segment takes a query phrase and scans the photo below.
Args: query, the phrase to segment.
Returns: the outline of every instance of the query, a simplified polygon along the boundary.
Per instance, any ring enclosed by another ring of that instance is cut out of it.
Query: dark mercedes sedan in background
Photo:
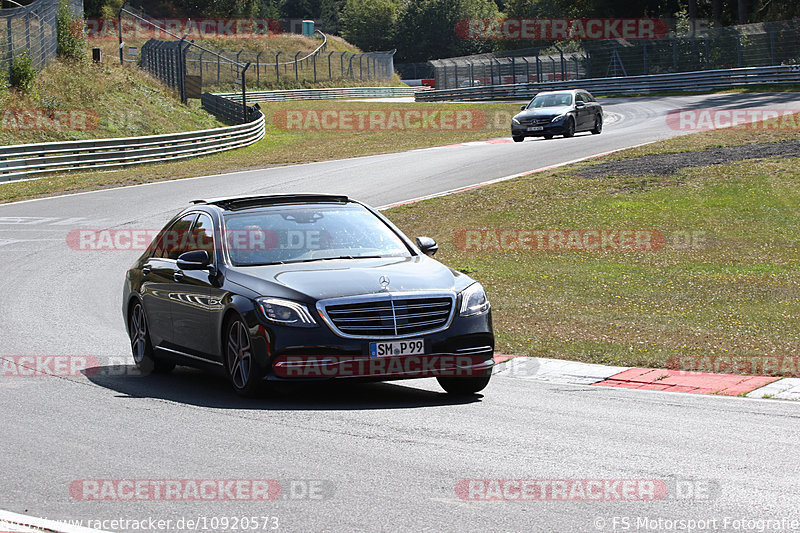
[[[493,364],[494,340],[489,302],[481,284],[431,258],[438,247],[433,239],[418,236],[415,244],[379,212],[343,195],[289,194],[198,200],[171,220],[125,276],[123,310],[136,365],[146,372],[167,372],[177,364],[216,370],[226,375],[237,393],[251,396],[271,381],[313,380],[347,378],[378,381],[434,376],[450,394],[473,394],[488,385]]]
[[[582,90],[540,92],[526,105],[521,106],[521,112],[513,117],[511,123],[511,132],[514,142],[522,142],[525,137],[542,137],[549,139],[556,135],[562,135],[566,137],[572,137],[576,132],[589,131],[593,134],[600,134],[603,126],[603,112],[602,107],[589,92]]]

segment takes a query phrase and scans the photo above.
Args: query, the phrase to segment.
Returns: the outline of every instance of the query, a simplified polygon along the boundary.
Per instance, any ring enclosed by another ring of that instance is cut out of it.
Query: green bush
[[[13,59],[9,75],[9,81],[11,86],[25,92],[29,92],[33,88],[33,84],[36,74],[32,61],[26,51]]]
[[[87,44],[83,32],[83,23],[81,19],[74,17],[67,1],[63,0],[59,4],[57,16],[57,52],[60,57],[71,59],[82,60],[87,58]]]

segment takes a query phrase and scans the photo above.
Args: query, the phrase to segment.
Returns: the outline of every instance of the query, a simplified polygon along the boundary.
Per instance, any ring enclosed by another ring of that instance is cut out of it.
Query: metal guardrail
[[[548,90],[571,89],[586,89],[594,95],[623,94],[635,94],[665,91],[674,91],[697,92],[712,89],[725,89],[760,84],[800,84],[800,65],[781,65],[779,66],[742,68],[608,78],[597,78],[552,82],[512,84],[424,91],[415,94],[415,101],[482,100],[505,99],[528,99],[539,92]]]
[[[265,118],[259,111],[257,118],[251,122],[234,126],[182,133],[126,138],[103,139],[16,145],[0,147],[0,183],[27,178],[45,173],[86,170],[119,168],[131,165],[177,160],[220,152],[249,145],[263,138],[265,131]]]
[[[428,90],[428,87],[363,87],[339,88],[302,89],[267,91],[247,91],[247,103],[281,101],[356,98],[406,97],[415,96],[417,92]],[[215,93],[215,95],[237,102],[241,103],[241,93]]]

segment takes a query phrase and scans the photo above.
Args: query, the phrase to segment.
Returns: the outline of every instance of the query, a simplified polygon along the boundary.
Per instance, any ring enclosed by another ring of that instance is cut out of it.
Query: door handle
[[[174,273],[173,278],[176,282],[178,282],[182,280],[185,276],[183,272],[179,271],[178,271]]]
[[[142,268],[142,273],[143,275],[147,275],[151,273],[151,268],[150,266],[146,266]]]

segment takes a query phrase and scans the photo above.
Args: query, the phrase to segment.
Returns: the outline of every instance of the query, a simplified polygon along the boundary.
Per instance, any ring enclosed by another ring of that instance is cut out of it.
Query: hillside
[[[124,68],[109,62],[101,66],[89,63],[56,61],[38,74],[33,90],[28,94],[0,88],[0,145],[113,137],[136,136],[196,130],[224,126],[220,121],[200,108],[196,100],[188,107],[179,104],[174,93],[142,70],[129,65]]]

